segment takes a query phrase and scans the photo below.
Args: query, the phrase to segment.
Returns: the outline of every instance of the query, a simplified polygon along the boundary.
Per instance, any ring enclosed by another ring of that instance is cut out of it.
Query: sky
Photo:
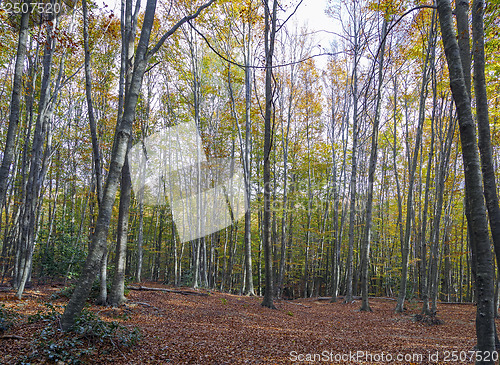
[[[328,0],[304,0],[302,4],[300,5],[296,15],[295,16],[299,21],[307,24],[309,28],[317,31],[320,30],[334,31],[336,27],[335,26],[335,20],[330,17],[331,16],[326,15],[325,11],[328,5]],[[321,36],[326,39],[332,36],[325,33]]]
[[[330,33],[333,32],[338,32],[338,21],[329,16],[325,12],[329,2],[328,0],[303,0],[299,7],[297,12],[294,16],[299,25],[305,24],[310,31],[314,33],[315,44],[322,47],[316,47],[314,52],[317,53],[329,52],[332,40],[336,37]],[[327,60],[327,56],[316,57],[316,62],[319,67],[325,66]]]

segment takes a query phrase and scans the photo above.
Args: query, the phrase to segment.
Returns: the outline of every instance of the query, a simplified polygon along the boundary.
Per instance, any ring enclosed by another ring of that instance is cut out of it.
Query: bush
[[[60,278],[67,278],[72,279],[80,270],[82,265],[85,261],[87,244],[84,237],[80,237],[81,242],[75,245],[75,238],[77,234],[71,224],[58,224],[51,233],[50,244],[41,244],[36,246],[36,250],[34,254],[34,269],[39,273],[39,277]],[[40,234],[40,241],[45,243],[48,237],[48,232],[47,228],[42,228]]]
[[[182,273],[180,281],[180,286],[184,286],[188,287],[192,286],[193,280],[193,273],[189,270],[184,270]]]
[[[120,345],[128,347],[136,345],[140,338],[140,332],[138,328],[134,328],[132,331],[116,322],[106,322],[101,319],[95,314],[85,309],[77,320],[73,329],[73,332],[77,333],[80,337],[85,338],[90,341],[95,343],[96,342],[104,343],[108,341],[112,343],[116,339]]]
[[[13,311],[9,309],[6,309],[4,304],[0,304],[0,333],[1,333],[8,330],[14,323],[15,319],[19,318],[18,317],[18,314]]]
[[[65,298],[70,299],[74,291],[76,283],[72,283],[62,288],[55,293],[50,296],[52,300],[61,298]],[[92,301],[96,300],[98,298],[100,291],[100,283],[99,279],[96,279],[93,284],[88,298]],[[107,288],[108,294],[110,293],[112,284],[108,279],[107,284]],[[128,284],[126,280],[125,285],[124,295],[128,295],[130,290],[126,288]]]

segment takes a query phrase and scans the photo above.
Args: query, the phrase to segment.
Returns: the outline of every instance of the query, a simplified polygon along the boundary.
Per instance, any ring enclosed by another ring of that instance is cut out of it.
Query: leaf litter
[[[130,290],[126,304],[118,308],[90,305],[89,310],[97,314],[105,321],[115,321],[128,328],[140,328],[141,336],[137,345],[126,348],[108,344],[96,347],[91,356],[82,359],[82,363],[131,365],[138,364],[198,364],[202,365],[257,364],[308,364],[321,363],[356,364],[427,364],[474,363],[473,354],[475,343],[475,306],[471,304],[440,304],[438,308],[439,325],[429,325],[429,321],[419,320],[421,302],[407,302],[405,314],[394,314],[395,302],[386,298],[376,298],[369,300],[373,312],[359,312],[360,300],[347,304],[314,298],[293,300],[275,300],[276,310],[261,307],[261,297],[241,296],[201,289],[197,291],[209,296],[188,295],[172,292]],[[40,334],[41,325],[18,318],[16,323],[0,334],[0,356],[0,364],[16,364],[22,356],[27,356],[34,351],[33,343]],[[2,308],[27,316],[45,310],[44,302],[52,302],[61,312],[68,299],[50,299],[59,288],[49,285],[29,289],[22,300],[16,300],[11,293],[0,292],[0,304]],[[149,287],[170,288],[156,283],[146,283]]]

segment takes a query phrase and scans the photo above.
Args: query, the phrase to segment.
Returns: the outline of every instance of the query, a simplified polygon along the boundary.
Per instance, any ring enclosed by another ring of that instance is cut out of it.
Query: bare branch
[[[147,52],[146,59],[150,59],[161,47],[166,40],[181,26],[185,23],[199,16],[203,10],[213,4],[217,0],[209,0],[208,2],[202,5],[197,9],[195,13],[191,14],[184,17],[175,24],[170,30],[165,33],[152,49]]]

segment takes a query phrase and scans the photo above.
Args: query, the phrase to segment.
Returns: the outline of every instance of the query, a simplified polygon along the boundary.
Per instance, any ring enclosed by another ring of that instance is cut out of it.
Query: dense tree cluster
[[[33,12],[0,12],[0,132],[2,164],[0,168],[0,280],[10,279],[20,298],[30,280],[79,279],[62,323],[69,327],[81,309],[96,278],[100,277],[101,303],[123,304],[124,281],[158,280],[177,286],[204,287],[251,295],[264,295],[263,305],[273,308],[273,298],[324,296],[352,301],[353,296],[363,295],[362,310],[370,310],[369,296],[398,296],[396,311],[403,311],[406,299],[423,298],[423,313],[436,313],[438,301],[478,301],[478,309],[491,316],[494,306],[492,255],[500,257],[499,214],[495,178],[498,162],[500,100],[498,95],[500,10],[492,2],[456,0],[456,26],[448,0],[415,7],[415,2],[354,0],[329,3],[326,10],[339,29],[327,51],[318,51],[313,34],[293,16],[302,4],[259,0],[191,2],[147,0],[144,11],[131,0],[123,0],[120,16],[85,0],[81,3],[63,4],[64,12],[48,19]],[[221,230],[188,242],[180,240],[170,204],[148,205],[141,191],[133,191],[127,154],[131,146],[164,129],[194,120],[208,160],[229,157],[242,165],[247,209],[245,216]],[[478,331],[492,325],[478,319]],[[480,348],[491,346],[485,339]]]

